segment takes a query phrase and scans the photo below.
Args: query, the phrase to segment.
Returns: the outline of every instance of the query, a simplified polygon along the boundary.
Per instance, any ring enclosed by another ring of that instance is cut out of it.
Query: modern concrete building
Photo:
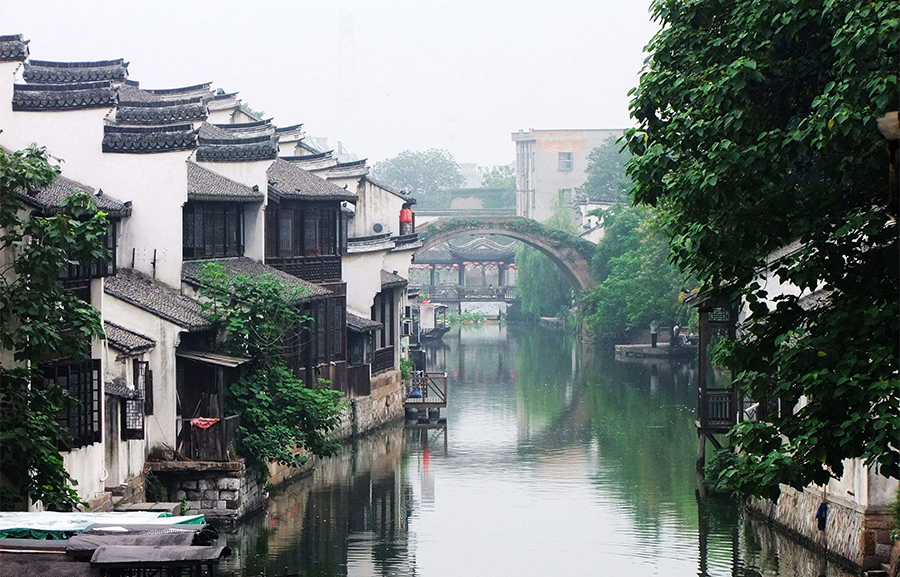
[[[516,144],[516,199],[517,215],[532,218],[542,223],[552,216],[555,201],[561,200],[568,206],[574,206],[576,190],[582,186],[586,178],[587,158],[591,151],[612,136],[619,137],[624,129],[597,129],[541,130],[530,129],[512,133],[512,139]]]

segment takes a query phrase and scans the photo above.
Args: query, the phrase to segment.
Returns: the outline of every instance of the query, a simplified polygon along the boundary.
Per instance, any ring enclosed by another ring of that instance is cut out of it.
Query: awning
[[[206,364],[231,368],[235,368],[250,361],[250,359],[205,351],[196,351],[176,349],[176,356],[187,359],[192,360]]]

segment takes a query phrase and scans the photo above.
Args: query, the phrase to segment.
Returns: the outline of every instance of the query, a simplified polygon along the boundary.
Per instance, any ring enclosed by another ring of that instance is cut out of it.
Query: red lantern
[[[438,270],[442,270],[443,268],[443,266],[441,265],[437,265],[436,268]]]
[[[498,263],[497,261],[492,261],[491,264],[495,266],[499,264]]]
[[[504,261],[499,261],[498,264],[502,266],[503,264],[504,266]]]
[[[471,263],[468,261],[464,261],[463,264],[465,266],[469,265]]]
[[[434,270],[434,266],[432,265],[430,265],[426,268],[429,270]]]
[[[460,267],[458,263],[454,263],[453,266],[453,268],[458,270]]]

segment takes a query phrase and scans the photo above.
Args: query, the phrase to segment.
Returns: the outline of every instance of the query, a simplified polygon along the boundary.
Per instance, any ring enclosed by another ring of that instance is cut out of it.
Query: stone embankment
[[[882,510],[867,508],[829,496],[827,500],[828,505],[827,518],[824,531],[818,528],[816,513],[823,500],[823,492],[811,488],[801,491],[782,485],[782,493],[777,502],[761,499],[752,499],[748,506],[751,512],[759,515],[819,554],[855,570],[880,569],[882,564],[890,561],[892,546],[890,533],[893,522],[887,509]]]
[[[249,514],[265,507],[268,497],[267,487],[285,484],[314,470],[320,464],[320,460],[312,456],[302,468],[291,468],[278,465],[271,465],[268,483],[260,483],[240,459],[226,462],[182,461],[161,461],[149,462],[147,468],[163,486],[169,501],[181,502],[187,513],[204,514],[211,522],[232,523]],[[339,439],[346,441],[374,430],[403,416],[403,385],[400,371],[392,370],[372,377],[370,395],[349,400],[336,434]]]

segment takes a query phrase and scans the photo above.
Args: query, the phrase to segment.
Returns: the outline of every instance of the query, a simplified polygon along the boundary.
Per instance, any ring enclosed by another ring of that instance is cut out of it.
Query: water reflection
[[[656,362],[625,364],[586,350],[570,337],[542,330],[491,325],[454,331],[428,349],[429,369],[447,371],[451,380],[446,424],[390,427],[367,437],[273,498],[267,514],[241,526],[228,540],[237,553],[230,566],[240,574],[373,575],[649,575],[750,576],[778,577],[826,574],[843,577],[838,568],[822,566],[817,557],[752,519],[742,519],[738,505],[730,500],[697,500],[695,492],[695,375],[692,366]]]

